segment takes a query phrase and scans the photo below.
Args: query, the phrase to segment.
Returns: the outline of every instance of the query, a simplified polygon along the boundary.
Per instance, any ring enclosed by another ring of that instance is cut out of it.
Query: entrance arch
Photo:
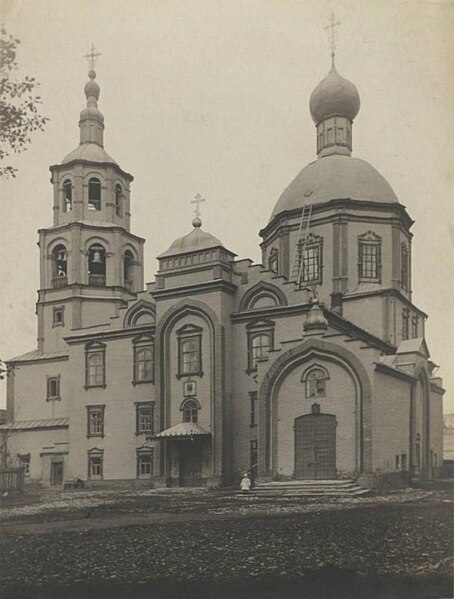
[[[358,358],[343,347],[327,341],[312,338],[289,350],[277,359],[266,374],[260,386],[258,397],[259,423],[258,440],[258,478],[264,481],[269,480],[278,474],[277,431],[278,424],[277,410],[278,400],[281,388],[288,375],[295,369],[312,360],[322,363],[332,363],[341,368],[348,374],[352,382],[355,395],[354,399],[355,403],[352,413],[356,448],[356,466],[355,473],[372,471],[372,412],[371,408],[372,392],[369,377],[364,367]]]

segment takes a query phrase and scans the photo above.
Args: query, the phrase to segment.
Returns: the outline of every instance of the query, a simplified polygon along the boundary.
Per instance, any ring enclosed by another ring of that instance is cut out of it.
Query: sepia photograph
[[[446,599],[454,597],[454,319],[449,306],[454,294],[454,0],[0,0],[0,599]]]

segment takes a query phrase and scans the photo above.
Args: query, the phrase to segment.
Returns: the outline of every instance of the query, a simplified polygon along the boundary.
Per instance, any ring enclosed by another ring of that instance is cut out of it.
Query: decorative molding
[[[253,301],[266,296],[273,298],[278,306],[285,306],[288,304],[286,296],[280,288],[265,281],[261,281],[246,291],[240,300],[239,311],[242,312],[254,309],[250,307]]]

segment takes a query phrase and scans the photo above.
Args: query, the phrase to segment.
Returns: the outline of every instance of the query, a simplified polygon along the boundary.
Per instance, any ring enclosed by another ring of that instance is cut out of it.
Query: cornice
[[[418,381],[418,378],[410,374],[403,371],[398,370],[389,366],[385,364],[380,363],[376,362],[375,365],[375,371],[380,372],[389,376],[412,383]]]
[[[207,293],[219,291],[223,291],[232,295],[236,292],[237,288],[235,284],[220,279],[209,281],[203,283],[199,283],[164,289],[154,290],[150,292],[151,296],[157,301],[161,299],[178,298],[182,296],[187,297],[192,294],[201,293]]]
[[[96,331],[88,333],[78,334],[67,336],[62,339],[70,345],[73,345],[79,343],[84,343],[94,340],[92,339],[100,340],[118,338],[127,338],[129,337],[134,338],[141,334],[153,335],[155,331],[156,325],[146,325],[134,327],[129,327],[125,329],[120,329],[108,331]]]
[[[376,202],[361,200],[355,200],[349,199],[336,199],[312,205],[312,213],[313,217],[318,213],[322,213],[326,211],[343,209],[358,210],[372,210],[376,212],[397,212],[404,225],[410,229],[414,222],[407,212],[405,206],[399,203],[394,203]],[[264,228],[258,232],[261,237],[270,236],[283,222],[283,226],[289,226],[287,220],[299,217],[301,213],[301,208],[294,209],[281,212],[270,221]],[[327,218],[330,220],[341,217],[345,219],[354,219],[353,215],[344,214],[337,212],[333,215]]]
[[[73,221],[46,228],[42,228],[38,229],[38,234],[46,234],[56,232],[67,229],[84,229],[106,231],[111,231],[111,232],[120,230],[122,234],[141,243],[145,243],[146,240],[128,231],[120,225],[113,223],[106,225],[91,223],[77,221]]]
[[[81,159],[75,159],[67,163],[61,164],[56,164],[49,166],[49,170],[53,173],[54,170],[64,170],[72,167],[78,165],[87,166],[104,167],[104,168],[108,167],[112,168],[121,174],[131,182],[134,180],[134,177],[129,173],[123,170],[120,166],[115,163],[109,162],[100,162],[92,161]]]
[[[407,298],[403,295],[399,289],[391,288],[379,289],[381,290],[368,291],[352,294],[347,294],[343,296],[342,301],[351,301],[359,298],[375,296],[394,296],[398,298],[405,304],[415,311],[421,316],[427,318],[427,314],[418,308]]]

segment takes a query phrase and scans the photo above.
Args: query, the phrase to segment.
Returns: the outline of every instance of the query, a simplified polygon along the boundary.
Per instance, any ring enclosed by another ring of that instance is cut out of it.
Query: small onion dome
[[[192,222],[194,228],[190,233],[174,241],[171,245],[159,258],[202,250],[211,249],[224,246],[217,238],[201,229],[201,218],[195,217]]]
[[[360,109],[360,99],[358,91],[355,85],[338,74],[334,66],[329,73],[316,87],[312,93],[310,99],[310,109],[311,115],[315,123],[318,124],[330,116],[343,116],[353,121]]]
[[[99,99],[100,89],[99,85],[95,82],[96,74],[94,70],[90,70],[88,74],[90,81],[85,84],[84,91],[88,101],[88,97],[93,97],[97,100]]]
[[[318,299],[314,298],[312,301],[312,306],[310,310],[307,318],[303,325],[304,332],[308,332],[325,331],[328,327],[328,322],[324,316],[323,312],[319,305]]]

